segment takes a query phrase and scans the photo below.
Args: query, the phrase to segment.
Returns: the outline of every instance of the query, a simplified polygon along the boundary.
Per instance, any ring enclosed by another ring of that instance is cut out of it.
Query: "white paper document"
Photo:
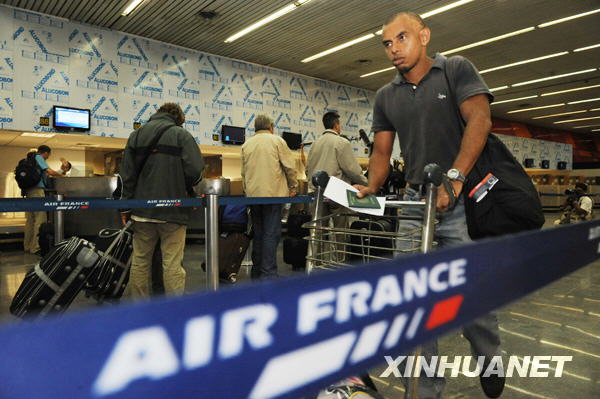
[[[356,192],[360,191],[347,183],[335,177],[331,176],[324,192],[324,196],[341,205],[356,212],[380,216],[384,214],[386,200],[385,197],[376,197],[380,205],[380,209],[358,208],[348,207],[347,190]]]

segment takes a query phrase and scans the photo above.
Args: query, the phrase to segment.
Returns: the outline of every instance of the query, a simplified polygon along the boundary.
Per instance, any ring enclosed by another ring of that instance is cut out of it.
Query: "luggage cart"
[[[442,172],[437,164],[430,164],[425,167],[424,173],[426,189],[425,201],[386,201],[386,214],[382,216],[373,216],[362,214],[343,212],[335,212],[323,216],[325,208],[324,190],[329,178],[326,172],[317,172],[313,177],[313,185],[317,188],[313,215],[313,219],[303,225],[311,233],[307,238],[309,244],[306,267],[307,273],[329,270],[342,269],[361,263],[390,259],[404,254],[417,252],[428,253],[434,245],[435,209],[437,194],[437,187],[442,183]],[[417,378],[411,377],[408,388],[409,398],[416,398]],[[396,228],[402,220],[411,220],[416,227],[400,231]],[[422,216],[413,216],[409,210],[423,208]],[[339,222],[340,218],[359,218],[351,225],[346,221]],[[414,353],[415,357],[421,355],[418,347]]]

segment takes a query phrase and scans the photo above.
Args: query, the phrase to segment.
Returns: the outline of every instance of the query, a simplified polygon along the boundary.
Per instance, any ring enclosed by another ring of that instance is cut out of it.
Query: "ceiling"
[[[243,60],[376,91],[395,76],[395,70],[361,78],[360,75],[392,66],[384,54],[380,35],[311,62],[301,63],[302,59],[361,36],[378,31],[383,21],[393,13],[406,10],[421,14],[451,3],[455,0],[313,0],[280,18],[231,43],[224,43],[225,38],[263,17],[289,4],[293,0],[147,0],[127,17],[120,16],[130,0],[0,0],[0,3],[113,29],[214,54]],[[561,56],[482,74],[488,85],[493,88],[590,69],[594,71],[495,91],[496,101],[535,96],[529,99],[492,105],[493,115],[499,118],[551,128],[600,135],[600,118],[562,123],[554,123],[565,120],[600,117],[600,100],[573,104],[569,102],[600,98],[600,87],[547,96],[541,94],[600,84],[600,47],[576,53],[572,50],[600,43],[600,12],[546,27],[537,27],[543,23],[600,8],[600,0],[475,0],[469,3],[430,17],[425,21],[432,31],[432,40],[429,49],[431,55],[529,27],[536,27],[532,31],[455,53],[467,57],[481,70],[565,51],[570,53]],[[515,113],[509,111],[556,104],[566,105]],[[538,119],[533,117],[584,110],[576,114]],[[217,16],[209,20],[199,15],[204,11],[213,11]]]

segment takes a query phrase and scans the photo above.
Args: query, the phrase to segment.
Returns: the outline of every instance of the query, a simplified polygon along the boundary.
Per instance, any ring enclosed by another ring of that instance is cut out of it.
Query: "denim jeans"
[[[251,274],[252,278],[270,279],[278,277],[277,268],[277,249],[281,234],[281,214],[282,208],[281,204],[270,204],[268,205],[254,205],[250,206],[254,237],[252,253],[252,260],[253,264]]]
[[[500,355],[500,338],[496,313],[489,313],[463,327],[463,335],[470,343],[472,355],[486,357],[486,365],[493,356]],[[461,196],[455,207],[449,211],[437,215],[438,223],[435,227],[434,239],[437,243],[437,247],[446,247],[458,245],[470,242],[466,221],[463,196]],[[441,377],[427,377],[422,374],[419,378],[417,391],[419,399],[437,399],[442,397],[442,393],[445,386],[445,379]],[[428,359],[432,356],[438,354],[437,340],[421,345],[421,355]],[[421,221],[409,220],[401,220],[398,227],[398,232],[410,231],[421,225]],[[404,197],[404,201],[418,201],[423,198],[417,191],[408,188]],[[402,214],[414,216],[423,216],[423,208],[407,208]],[[405,364],[401,364],[399,368],[403,376]],[[408,386],[408,378],[402,378],[404,386]],[[402,250],[401,244],[408,241],[400,241],[397,249]],[[415,234],[415,239],[420,239],[420,232]],[[405,398],[409,398],[407,389]]]

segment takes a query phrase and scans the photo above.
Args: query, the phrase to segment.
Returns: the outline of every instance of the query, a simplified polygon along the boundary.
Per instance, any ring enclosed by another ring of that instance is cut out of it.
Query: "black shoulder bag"
[[[520,164],[500,139],[490,133],[484,148],[472,170],[467,177],[463,189],[468,230],[470,237],[474,239],[497,236],[541,228],[545,220],[539,196],[530,178]],[[450,92],[450,96],[464,131],[465,124],[461,114],[454,88],[444,67],[444,73]]]

